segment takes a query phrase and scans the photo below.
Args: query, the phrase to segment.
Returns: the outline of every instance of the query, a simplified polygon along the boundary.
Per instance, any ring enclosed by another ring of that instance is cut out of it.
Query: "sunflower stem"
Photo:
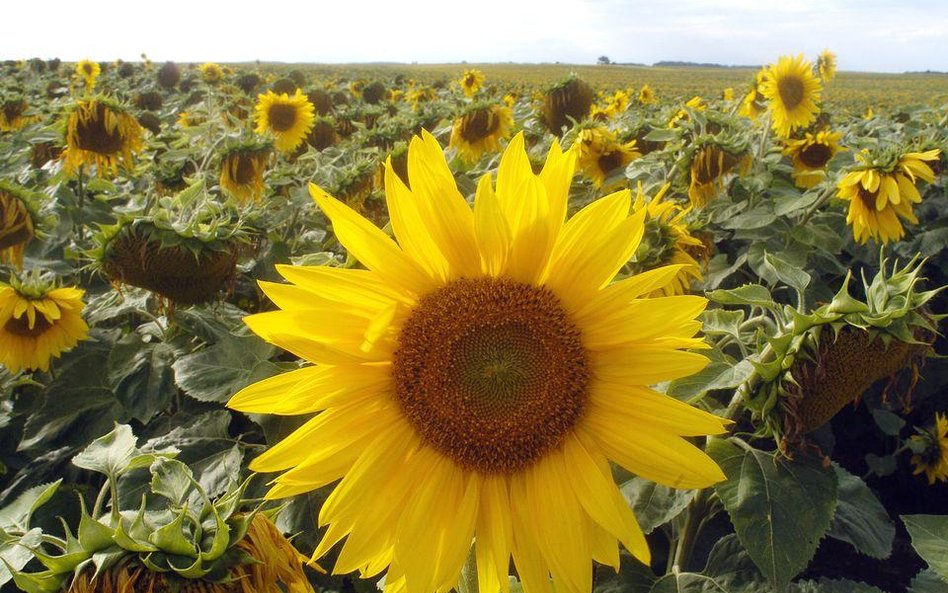
[[[708,510],[708,502],[710,489],[706,488],[700,491],[695,498],[689,505],[686,519],[676,546],[672,565],[672,569],[687,571],[698,535],[705,521]]]
[[[475,548],[472,544],[467,558],[461,572],[458,589],[458,593],[478,593],[479,589],[476,560]]]

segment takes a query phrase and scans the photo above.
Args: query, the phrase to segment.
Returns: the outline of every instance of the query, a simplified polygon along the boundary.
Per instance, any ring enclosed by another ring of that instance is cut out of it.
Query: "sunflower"
[[[33,122],[38,121],[38,117],[25,115],[29,108],[28,102],[21,98],[12,98],[4,101],[0,106],[0,131],[7,132],[14,132]]]
[[[640,104],[644,105],[648,105],[656,103],[658,99],[655,93],[651,87],[647,84],[643,84],[639,92],[638,96],[638,100]]]
[[[27,245],[35,236],[36,215],[32,206],[33,194],[23,187],[0,180],[0,262],[6,262],[18,268],[22,267],[24,250]]]
[[[646,564],[650,551],[630,509],[612,480],[610,460],[647,479],[681,488],[701,488],[725,478],[715,462],[682,437],[722,433],[725,421],[649,388],[652,384],[692,374],[705,366],[706,357],[684,350],[704,346],[694,335],[707,300],[697,296],[641,298],[675,278],[677,265],[612,282],[642,239],[645,211],[630,216],[631,194],[626,189],[594,202],[565,221],[576,151],[563,152],[555,141],[539,176],[533,173],[521,133],[514,137],[503,154],[494,186],[490,172],[480,179],[472,209],[458,190],[437,140],[424,131],[409,146],[410,191],[386,165],[386,194],[395,240],[313,184],[309,190],[334,227],[336,237],[367,269],[280,266],[280,273],[294,284],[260,283],[281,310],[245,317],[253,332],[316,364],[248,386],[231,398],[230,407],[252,413],[319,414],[251,463],[254,471],[281,471],[267,497],[280,498],[313,490],[341,479],[320,511],[320,524],[328,528],[313,557],[320,558],[346,537],[334,570],[370,577],[386,571],[387,592],[446,593],[456,585],[473,541],[481,591],[506,591],[511,556],[527,593],[591,591],[591,559],[619,568],[618,542]]]
[[[818,56],[816,65],[820,78],[824,84],[832,80],[836,74],[836,55],[827,49],[825,50]]]
[[[264,190],[263,177],[272,150],[268,144],[254,144],[250,145],[239,145],[225,151],[221,160],[220,186],[223,191],[242,204],[259,201]]]
[[[88,337],[88,326],[81,316],[84,305],[82,301],[83,290],[73,287],[53,288],[49,286],[33,286],[0,284],[0,361],[12,374],[24,370],[39,370],[48,371],[51,358],[56,357]]]
[[[803,139],[789,141],[783,151],[785,155],[791,157],[794,166],[793,179],[797,187],[805,189],[811,188],[823,181],[826,175],[826,167],[829,162],[839,151],[845,150],[838,144],[842,137],[842,132],[831,132],[824,130],[815,134],[807,132]]]
[[[684,121],[687,121],[690,117],[687,109],[699,112],[706,111],[708,107],[707,103],[699,96],[694,96],[685,103],[684,108],[680,109],[669,121],[668,126],[670,128],[674,128]]]
[[[508,107],[497,105],[490,105],[476,104],[465,110],[463,114],[456,119],[453,126],[450,141],[450,146],[456,149],[463,160],[468,163],[475,163],[486,153],[494,153],[499,152],[501,148],[500,141],[509,137],[514,123],[512,112]]]
[[[911,457],[911,463],[915,468],[912,475],[924,473],[930,486],[939,481],[943,482],[948,481],[948,417],[942,414],[935,414],[935,425],[917,435],[911,437],[912,444],[917,444],[919,452]]]
[[[884,244],[902,238],[904,231],[900,218],[916,225],[918,221],[912,210],[912,204],[921,203],[921,196],[915,185],[917,178],[930,183],[934,180],[934,173],[926,162],[938,159],[940,154],[938,148],[923,152],[910,152],[902,154],[893,165],[873,163],[869,154],[864,152],[856,156],[862,164],[845,175],[837,184],[838,198],[849,201],[847,223],[852,224],[855,240],[864,244],[871,238]]]
[[[727,175],[738,167],[741,174],[746,170],[750,162],[748,155],[734,154],[722,147],[712,144],[707,144],[694,152],[689,169],[690,181],[688,195],[691,202],[695,207],[702,208],[715,196],[724,189],[727,181]]]
[[[578,165],[586,175],[590,177],[597,188],[601,188],[606,178],[611,174],[623,168],[642,154],[637,150],[635,139],[625,143],[620,143],[613,132],[602,126],[587,127],[581,131],[577,140],[579,147]]]
[[[760,86],[764,79],[764,71],[758,71],[755,81],[751,88],[745,96],[738,111],[739,115],[752,119],[756,119],[767,110],[766,100],[760,91]]]
[[[298,89],[293,96],[286,94],[278,95],[269,90],[266,94],[258,95],[258,103],[256,107],[256,115],[257,123],[256,132],[263,134],[268,133],[275,137],[275,145],[278,150],[285,153],[293,152],[307,136],[313,126],[314,116],[314,107],[303,93]]]
[[[603,110],[605,113],[611,117],[616,117],[621,115],[629,108],[630,100],[628,93],[622,90],[616,90],[609,99]]]
[[[690,290],[692,282],[702,280],[700,266],[689,252],[704,245],[701,240],[692,236],[684,220],[690,209],[682,209],[674,201],[662,201],[671,185],[666,183],[651,200],[648,200],[639,182],[633,212],[646,211],[645,231],[643,239],[632,259],[628,268],[637,273],[641,273],[664,266],[677,266],[678,272],[670,283],[653,291],[652,296],[669,296],[685,294]]]
[[[95,87],[97,83],[97,79],[101,72],[101,67],[99,63],[88,60],[83,60],[77,63],[75,71],[77,80],[84,84],[87,92],[91,92]]]
[[[212,83],[220,82],[224,75],[222,68],[216,63],[209,62],[201,65],[200,70],[202,78],[205,82]]]
[[[574,122],[580,122],[588,116],[593,103],[594,94],[592,88],[584,81],[572,75],[565,80],[551,87],[543,97],[542,116],[543,121],[551,132],[558,136],[562,134],[563,128],[572,126]]]
[[[781,57],[776,65],[769,66],[765,71],[759,92],[769,101],[769,108],[772,118],[772,127],[779,136],[785,138],[795,129],[807,126],[813,122],[819,112],[819,103],[821,92],[820,79],[814,76],[811,62],[805,62],[802,54],[795,57]]]
[[[483,84],[485,79],[484,73],[476,69],[472,69],[465,71],[458,83],[466,97],[472,97],[479,91]]]
[[[98,175],[116,174],[120,163],[126,168],[131,168],[134,154],[142,150],[143,129],[136,119],[117,103],[103,98],[93,98],[78,101],[69,111],[66,122],[66,148],[62,154],[65,170],[71,174],[84,165],[95,165]]]

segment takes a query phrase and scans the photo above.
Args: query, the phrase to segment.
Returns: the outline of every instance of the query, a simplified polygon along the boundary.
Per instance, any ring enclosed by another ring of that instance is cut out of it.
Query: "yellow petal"
[[[475,227],[481,258],[482,271],[493,277],[498,277],[502,275],[505,269],[510,247],[511,240],[509,228],[492,187],[490,174],[485,174],[479,181],[476,193],[474,210],[475,222]]]

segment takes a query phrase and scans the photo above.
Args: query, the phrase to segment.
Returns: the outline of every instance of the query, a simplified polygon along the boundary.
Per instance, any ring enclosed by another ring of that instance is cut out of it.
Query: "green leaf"
[[[885,559],[891,554],[895,533],[895,526],[885,509],[862,479],[849,473],[837,465],[833,465],[838,481],[838,504],[829,530],[828,535],[851,544],[861,553],[876,559]]]
[[[735,363],[730,357],[726,357],[721,360],[714,360],[702,370],[693,375],[672,381],[667,390],[668,395],[684,400],[692,400],[709,391],[720,389],[734,389],[743,383],[755,371],[752,362],[746,359]]]
[[[731,593],[712,578],[705,575],[694,573],[683,573],[678,573],[668,574],[658,579],[651,588],[650,593]]]
[[[912,545],[929,567],[943,579],[948,581],[948,516],[942,515],[920,515],[902,515],[901,518],[911,538]]]
[[[108,548],[114,544],[113,535],[113,530],[89,515],[83,505],[81,512],[80,522],[78,530],[78,537],[83,549],[93,552],[97,552]]]
[[[151,466],[150,470],[152,474],[151,488],[153,492],[167,499],[175,506],[182,506],[194,489],[194,482],[190,468],[180,461],[172,459],[158,459]]]
[[[185,523],[184,523],[187,518],[187,509],[181,509],[172,521],[154,531],[149,538],[149,542],[153,544],[167,554],[185,556],[189,558],[197,558],[197,549],[193,542],[184,535]]]
[[[777,218],[775,214],[768,210],[754,210],[722,221],[721,226],[726,229],[730,229],[734,230],[739,229],[745,230],[762,228],[771,225]]]
[[[132,417],[146,423],[157,414],[169,406],[176,391],[171,367],[176,355],[174,347],[169,344],[161,342],[143,342],[141,334],[131,333],[115,344],[109,357],[108,378],[113,387],[115,395]]]
[[[741,324],[745,318],[745,311],[741,309],[736,310],[714,309],[704,311],[701,315],[703,325],[702,329],[705,334],[712,335],[727,335],[739,338],[740,331],[739,330]]]
[[[926,569],[919,572],[913,579],[908,589],[908,593],[945,593],[948,589],[948,582],[940,577],[935,572],[930,569]]]
[[[0,546],[0,558],[3,562],[0,566],[0,585],[9,581],[13,576],[13,572],[22,570],[33,557],[31,549],[39,547],[42,541],[42,530],[37,527],[28,531],[21,536],[4,541]]]
[[[54,482],[35,486],[26,490],[7,506],[0,510],[0,528],[7,531],[14,530],[24,532],[29,529],[29,523],[33,512],[48,501],[55,493],[63,479],[59,479]]]
[[[275,353],[275,348],[254,335],[243,337],[231,334],[217,343],[198,352],[181,357],[173,366],[176,384],[190,396],[201,401],[224,403],[238,390],[255,381],[269,377],[279,372],[280,368],[266,360]]]
[[[635,477],[621,485],[621,491],[631,506],[638,522],[644,533],[649,534],[656,528],[675,518],[684,511],[696,495],[697,490],[680,490],[669,488],[641,478]]]
[[[122,424],[116,424],[114,429],[107,434],[95,440],[72,459],[73,464],[81,468],[102,473],[112,478],[116,478],[127,471],[145,465],[152,460],[153,456],[143,455],[136,446],[136,439],[130,426]]]
[[[649,593],[657,578],[650,568],[631,556],[623,550],[620,557],[620,568],[618,573],[609,567],[603,566],[597,566],[594,581],[593,593]]]
[[[887,410],[877,408],[872,410],[873,418],[880,429],[886,434],[891,436],[895,436],[899,434],[906,423],[901,417]]]
[[[715,582],[723,587],[730,593],[757,593],[769,588],[764,577],[760,572],[735,534],[729,534],[716,541],[710,553],[703,574],[713,578]]]
[[[776,306],[770,292],[766,287],[758,284],[746,284],[736,289],[720,289],[708,292],[706,296],[711,300],[726,305],[739,305],[756,306],[775,310]]]
[[[785,591],[790,580],[805,568],[815,553],[820,540],[829,528],[837,500],[837,483],[835,473],[818,462],[800,457],[792,461],[764,451],[744,448],[726,440],[710,439],[706,451],[720,466],[727,477],[726,481],[718,483],[714,487],[730,517],[741,542],[757,566],[778,591]]]
[[[790,262],[776,254],[764,252],[764,262],[771,267],[779,280],[785,284],[799,291],[804,291],[811,281],[810,275],[800,266]]]

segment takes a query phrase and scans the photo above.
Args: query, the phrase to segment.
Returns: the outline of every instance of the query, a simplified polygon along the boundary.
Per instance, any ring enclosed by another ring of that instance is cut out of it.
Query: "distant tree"
[[[612,63],[609,57],[608,57],[604,55],[598,58],[597,63],[599,65],[608,65]]]

